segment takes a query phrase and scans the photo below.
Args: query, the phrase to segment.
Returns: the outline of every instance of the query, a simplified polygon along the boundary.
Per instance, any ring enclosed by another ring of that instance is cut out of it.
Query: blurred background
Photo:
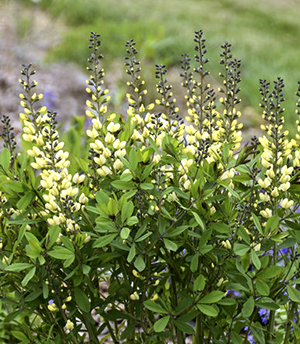
[[[58,121],[66,121],[73,115],[84,115],[86,94],[85,95],[86,61],[89,54],[88,46],[89,32],[94,31],[101,34],[103,58],[102,62],[106,72],[105,82],[111,92],[112,98],[111,110],[117,110],[125,113],[125,100],[127,75],[124,68],[125,42],[132,38],[137,42],[138,56],[142,64],[142,77],[146,82],[149,100],[156,99],[155,64],[166,64],[168,71],[167,79],[173,86],[175,96],[178,100],[182,115],[185,116],[185,108],[183,99],[185,92],[181,86],[180,69],[181,54],[187,53],[193,58],[194,52],[194,30],[203,30],[210,63],[205,66],[211,71],[210,82],[217,87],[222,80],[218,77],[221,46],[226,41],[231,42],[233,56],[242,60],[241,105],[242,119],[247,137],[259,133],[259,127],[262,122],[260,109],[259,78],[266,79],[271,82],[279,76],[285,78],[285,114],[287,127],[293,134],[296,129],[294,122],[296,118],[295,110],[297,83],[300,78],[300,0],[294,0],[115,0],[0,0],[0,113],[9,115],[18,122],[19,101],[18,95],[22,90],[18,83],[21,64],[32,62],[38,72],[36,78],[39,82],[39,90],[45,94],[45,103],[52,109],[58,111]]]

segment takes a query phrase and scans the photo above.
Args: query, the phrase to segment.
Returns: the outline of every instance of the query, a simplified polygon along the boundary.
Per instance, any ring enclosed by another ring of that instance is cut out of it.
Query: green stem
[[[109,322],[110,321],[105,320],[105,322],[111,337],[114,343],[114,344],[118,344],[120,343],[118,339],[117,339],[111,326]]]
[[[200,344],[204,343],[204,337],[203,324],[201,320],[202,316],[200,315],[198,315],[196,321],[196,328],[195,335],[193,339],[193,344]]]
[[[99,342],[96,331],[96,326],[91,324],[89,320],[85,315],[86,314],[82,313],[82,319],[87,329],[89,336],[89,343],[94,344],[98,344]]]
[[[291,329],[292,325],[291,327],[291,323],[289,320],[288,323],[286,327],[285,337],[284,340],[283,344],[288,344],[289,342],[289,336]]]
[[[268,332],[268,339],[270,339],[271,340],[273,336],[274,330],[275,316],[275,312],[276,311],[272,310],[271,309],[269,317]]]

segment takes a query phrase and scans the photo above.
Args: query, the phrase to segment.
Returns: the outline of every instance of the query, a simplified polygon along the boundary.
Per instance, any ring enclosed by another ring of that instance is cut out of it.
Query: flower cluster
[[[282,89],[284,88],[283,80],[279,78],[274,84],[274,92],[269,92],[269,84],[265,80],[261,80],[261,86],[260,91],[263,96],[261,106],[264,110],[263,117],[268,124],[260,126],[267,134],[259,139],[263,150],[261,156],[261,163],[263,170],[262,178],[258,182],[261,189],[259,195],[260,199],[263,203],[263,210],[260,211],[261,216],[267,219],[272,217],[277,211],[278,206],[286,210],[291,209],[295,202],[289,198],[290,183],[294,169],[298,164],[298,159],[299,151],[294,148],[298,145],[294,139],[287,139],[288,131],[283,131],[284,118],[282,114],[284,110],[281,106],[283,99]]]
[[[45,106],[40,107],[35,111],[36,104],[43,98],[42,94],[37,95],[31,91],[37,86],[37,81],[31,81],[30,77],[36,73],[30,70],[31,65],[24,67],[21,73],[25,78],[19,80],[24,89],[26,94],[20,94],[21,102],[24,112],[19,115],[24,124],[22,137],[24,141],[32,143],[32,147],[26,152],[35,160],[30,164],[35,170],[39,170],[41,179],[40,186],[46,191],[42,194],[45,202],[45,208],[42,212],[47,219],[49,226],[64,224],[67,231],[75,231],[79,229],[78,225],[73,219],[73,214],[80,209],[81,203],[73,200],[79,191],[77,187],[73,187],[72,180],[72,175],[68,173],[68,168],[71,162],[68,160],[69,152],[63,151],[64,143],[59,141],[59,136],[56,128],[55,113],[48,112]],[[84,181],[84,176],[80,176],[80,183]],[[74,182],[78,181],[78,176],[74,176]],[[85,195],[81,195],[81,202]]]

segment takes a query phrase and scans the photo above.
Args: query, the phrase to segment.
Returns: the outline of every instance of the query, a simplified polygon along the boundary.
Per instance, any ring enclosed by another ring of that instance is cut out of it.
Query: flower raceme
[[[48,225],[59,225],[69,220],[69,224],[66,226],[66,230],[73,230],[78,229],[78,225],[72,220],[68,218],[67,212],[77,212],[81,207],[81,203],[72,201],[78,195],[78,188],[72,186],[72,175],[67,171],[70,164],[68,152],[63,150],[64,143],[59,141],[59,135],[55,127],[55,114],[48,111],[44,105],[37,111],[34,110],[34,105],[43,98],[42,95],[36,96],[36,94],[31,96],[32,91],[27,82],[20,81],[24,88],[26,95],[19,95],[22,99],[21,104],[24,109],[25,115],[21,113],[20,116],[24,124],[22,137],[26,141],[32,143],[32,147],[26,152],[35,159],[30,165],[36,170],[41,170],[40,175],[41,179],[40,184],[45,191],[43,197],[46,203],[44,212],[47,217]],[[74,176],[73,181],[76,184],[82,183],[84,179],[84,175],[79,176],[78,174]],[[22,72],[29,79],[29,70],[24,68]],[[30,84],[34,87],[38,84],[34,81]]]

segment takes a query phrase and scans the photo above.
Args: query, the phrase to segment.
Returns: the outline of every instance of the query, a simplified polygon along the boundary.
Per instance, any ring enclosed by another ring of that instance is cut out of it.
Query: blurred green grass
[[[178,66],[182,53],[194,54],[193,34],[195,30],[202,29],[207,40],[207,48],[210,61],[209,68],[213,77],[218,80],[220,45],[227,41],[231,43],[234,57],[242,60],[242,70],[241,95],[244,107],[250,107],[259,112],[260,95],[258,90],[260,77],[271,82],[279,76],[283,77],[286,85],[284,93],[286,100],[285,105],[286,111],[285,115],[288,128],[294,133],[295,108],[297,83],[300,78],[300,4],[299,0],[184,0],[138,0],[42,0],[34,4],[29,0],[21,0],[25,3],[41,7],[56,17],[62,18],[68,26],[61,43],[50,51],[47,60],[72,60],[82,66],[86,66],[87,48],[87,39],[90,31],[95,31],[101,34],[103,52],[105,56],[104,62],[106,69],[116,60],[123,59],[126,53],[124,46],[125,42],[132,38],[136,41],[140,59],[145,67],[163,63],[169,66]]]

